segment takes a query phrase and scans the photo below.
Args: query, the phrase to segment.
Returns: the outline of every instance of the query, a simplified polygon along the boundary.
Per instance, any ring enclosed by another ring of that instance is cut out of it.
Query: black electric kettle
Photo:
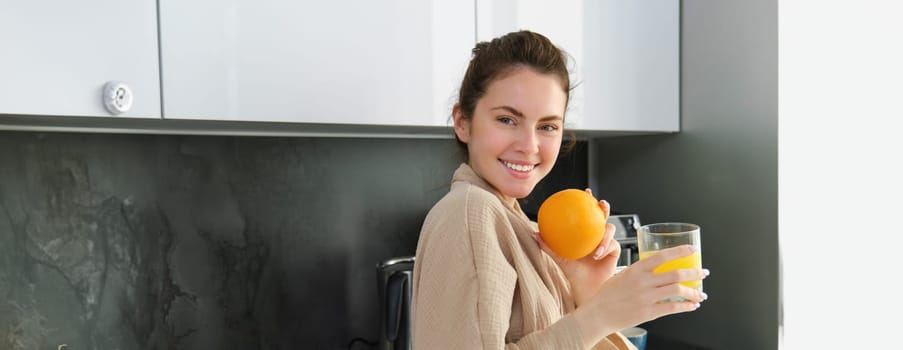
[[[407,256],[388,259],[377,264],[376,268],[377,272],[380,332],[378,348],[382,350],[411,350],[410,314],[412,294],[412,277],[414,261],[414,256]]]

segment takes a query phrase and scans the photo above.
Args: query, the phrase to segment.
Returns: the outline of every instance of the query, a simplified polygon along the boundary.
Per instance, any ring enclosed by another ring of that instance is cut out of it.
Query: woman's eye
[[[510,125],[514,125],[515,123],[514,119],[513,119],[509,117],[500,117],[499,116],[498,121],[504,124]]]
[[[558,130],[559,129],[558,126],[554,125],[544,125],[540,127],[541,130],[549,132],[553,132]]]

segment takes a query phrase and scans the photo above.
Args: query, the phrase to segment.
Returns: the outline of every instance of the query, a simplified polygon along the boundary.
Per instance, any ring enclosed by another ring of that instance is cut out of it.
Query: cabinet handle
[[[124,82],[116,81],[111,81],[104,84],[102,100],[107,111],[114,115],[118,115],[126,112],[131,108],[133,101],[133,94],[131,90]]]

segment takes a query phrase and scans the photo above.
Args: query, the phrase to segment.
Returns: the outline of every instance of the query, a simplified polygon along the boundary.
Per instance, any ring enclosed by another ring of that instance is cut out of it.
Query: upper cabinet
[[[527,29],[539,32],[547,36],[571,55],[572,83],[575,87],[566,116],[567,126],[586,131],[670,132],[679,131],[679,36],[680,13],[678,0],[645,1],[591,0],[565,0],[553,2],[536,0],[511,0],[503,1],[477,0],[477,37],[482,41],[514,30]]]
[[[21,115],[106,116],[115,115],[129,117],[160,118],[160,97],[156,1],[134,1],[98,0],[70,1],[32,0],[10,2],[0,10],[0,42],[3,46],[3,52],[0,56],[0,114]],[[104,86],[111,88],[104,96]]]
[[[584,128],[594,130],[614,130],[637,131],[676,132],[680,129],[680,5],[679,0],[635,1],[606,0],[602,1],[586,1],[584,11],[584,51],[585,111]]]
[[[474,2],[449,0],[415,1],[398,0],[382,1],[352,0],[301,2],[269,0],[159,0],[161,53],[164,119],[204,119],[318,123],[446,126],[459,81],[466,67],[475,39]]]
[[[448,126],[453,103],[475,43],[524,28],[545,34],[570,54],[573,89],[566,124],[591,136],[614,132],[673,132],[679,130],[679,1],[560,0],[556,2],[536,0],[386,0],[382,1],[350,0],[307,2],[273,0],[176,0],[138,1],[90,0],[80,1],[36,0],[18,2],[0,9],[0,41],[5,49],[0,56],[0,128],[37,125],[40,116],[119,116],[167,119],[156,122],[121,121],[117,118],[47,118],[46,124],[90,121],[97,128],[152,128],[179,131],[184,127],[217,131],[293,129],[328,134],[364,132],[418,134],[447,130],[430,127]],[[228,121],[271,122],[275,123],[232,123]]]

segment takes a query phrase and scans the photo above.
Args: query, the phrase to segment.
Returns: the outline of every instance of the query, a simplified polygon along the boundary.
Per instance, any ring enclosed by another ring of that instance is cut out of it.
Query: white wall
[[[781,2],[779,8],[780,121],[779,125],[780,161],[780,242],[783,260],[784,330],[782,349],[867,349],[900,348],[901,301],[899,247],[903,246],[903,230],[899,224],[903,195],[903,143],[900,138],[903,92],[903,24],[900,20],[903,4],[888,1],[827,2],[810,0]]]

